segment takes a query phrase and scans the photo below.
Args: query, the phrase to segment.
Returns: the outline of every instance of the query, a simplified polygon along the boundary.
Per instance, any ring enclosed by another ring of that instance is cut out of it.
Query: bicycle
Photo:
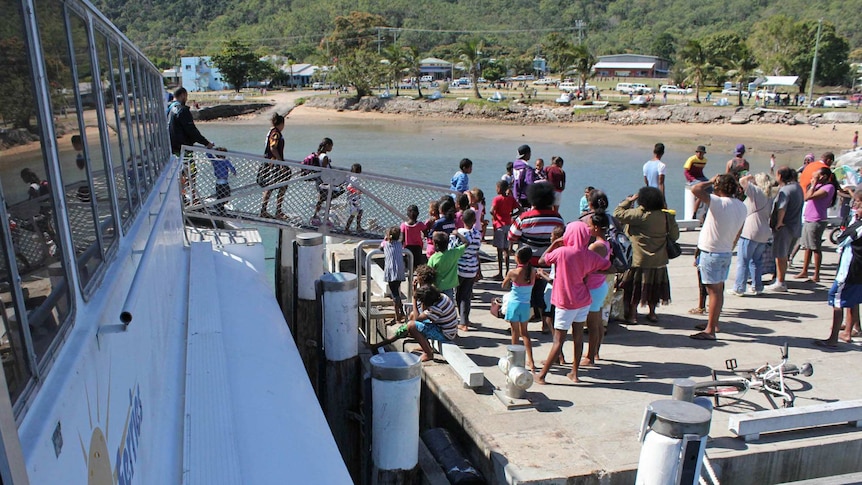
[[[788,346],[786,342],[782,348],[782,361],[776,365],[765,364],[755,369],[738,369],[736,358],[725,360],[726,367],[734,376],[721,379],[717,378],[715,369],[711,372],[714,380],[696,383],[694,392],[695,396],[702,396],[714,398],[716,408],[720,406],[719,398],[734,398],[738,401],[748,390],[755,390],[764,393],[774,408],[778,407],[773,397],[780,397],[783,402],[783,407],[788,408],[793,406],[795,398],[794,392],[785,385],[785,376],[801,376],[810,377],[813,373],[813,366],[809,363],[803,363],[801,367],[788,363]]]

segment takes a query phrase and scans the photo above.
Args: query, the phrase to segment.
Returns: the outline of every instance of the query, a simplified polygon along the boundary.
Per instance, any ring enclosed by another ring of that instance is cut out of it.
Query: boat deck
[[[646,404],[670,396],[674,379],[710,380],[711,369],[725,369],[725,359],[736,358],[741,368],[780,362],[780,345],[790,344],[790,363],[813,362],[814,376],[790,383],[797,392],[796,406],[862,398],[862,387],[857,385],[859,343],[841,345],[839,351],[824,351],[812,345],[811,340],[828,336],[832,313],[825,300],[838,258],[830,245],[824,253],[823,284],[791,280],[789,293],[740,297],[726,296],[718,342],[690,340],[694,325],[707,321],[705,316],[688,314],[689,309],[696,306],[698,291],[692,255],[698,232],[683,232],[681,239],[685,253],[669,265],[673,303],[658,309],[659,323],[626,326],[611,322],[596,367],[581,368],[581,385],[572,384],[565,376],[571,368],[553,367],[546,386],[533,385],[526,395],[535,406],[531,409],[508,411],[493,394],[494,388],[505,388],[505,377],[497,368],[497,360],[505,354],[509,339],[506,321],[492,317],[488,311],[490,299],[500,294],[499,283],[484,280],[477,285],[471,320],[481,326],[459,337],[458,344],[485,371],[486,385],[478,390],[465,389],[458,376],[441,361],[425,364],[424,380],[433,395],[426,396],[425,426],[463,427],[462,441],[471,449],[473,460],[494,483],[633,483],[640,450],[638,431]],[[772,408],[765,396],[752,390],[736,404],[723,406],[714,412],[707,453],[724,483],[760,484],[807,479],[862,470],[856,457],[862,448],[862,432],[854,427],[841,426],[763,436],[758,441],[747,443],[728,432],[728,419],[732,414]],[[531,325],[537,366],[546,356],[550,346],[550,335],[541,335],[538,322]],[[496,262],[483,264],[484,275],[496,274]],[[571,336],[564,350],[568,361],[572,360]]]

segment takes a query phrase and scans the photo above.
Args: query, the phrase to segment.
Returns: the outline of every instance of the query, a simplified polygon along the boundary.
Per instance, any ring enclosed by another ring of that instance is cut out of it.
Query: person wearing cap
[[[527,145],[521,145],[518,149],[518,158],[513,162],[512,183],[512,194],[524,209],[531,207],[527,195],[527,188],[534,183],[534,170],[530,167],[529,162],[531,155],[531,148]]]
[[[688,158],[684,165],[684,175],[687,181],[687,184],[691,186],[699,183],[708,181],[704,174],[703,170],[707,162],[705,146],[701,145],[696,147],[695,154]],[[701,199],[695,198],[694,209],[692,219],[696,219],[701,203]]]
[[[806,165],[799,176],[798,182],[803,189],[804,190],[810,186],[815,174],[819,172],[823,168],[830,168],[834,162],[834,154],[831,152],[825,152],[819,161],[812,161]]]
[[[803,161],[803,165],[796,170],[799,175],[800,175],[807,165],[815,160],[815,157],[813,153],[809,153],[804,157]]]
[[[736,147],[733,158],[726,163],[726,173],[733,175],[738,180],[749,173],[750,168],[750,164],[744,157],[746,150],[745,146],[739,143]]]

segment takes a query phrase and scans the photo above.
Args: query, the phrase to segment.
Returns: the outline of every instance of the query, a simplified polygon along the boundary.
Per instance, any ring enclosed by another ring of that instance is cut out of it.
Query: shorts
[[[844,282],[834,281],[832,286],[829,291],[828,296],[828,304],[834,308],[848,308],[853,307],[862,303],[862,284],[848,284]]]
[[[778,259],[784,259],[788,258],[796,242],[797,238],[793,237],[791,229],[786,226],[784,226],[773,232],[773,256]]]
[[[600,312],[604,304],[605,299],[609,290],[608,285],[606,280],[602,285],[595,289],[591,289],[590,292],[592,302],[589,308],[589,312]]]
[[[429,340],[448,341],[452,339],[447,338],[438,325],[434,324],[429,321],[416,321],[416,327],[419,332]],[[396,338],[403,338],[409,336],[408,324],[403,324],[397,328],[395,335]]]
[[[562,193],[561,191],[556,191],[555,189],[554,194],[554,201],[553,205],[558,207],[561,205]]]
[[[701,273],[701,279],[704,285],[718,284],[724,282],[728,279],[732,257],[732,253],[713,253],[701,251],[698,267]]]
[[[590,305],[588,305],[577,309],[569,310],[570,309],[555,308],[554,328],[558,330],[568,331],[574,322],[585,322],[587,318],[590,309]]]
[[[504,319],[508,322],[512,323],[517,322],[528,322],[530,319],[531,307],[529,303],[516,303],[510,302],[507,306]]]
[[[821,251],[823,239],[823,234],[827,226],[827,221],[818,221],[816,222],[807,222],[803,223],[802,237],[801,238],[800,244],[803,248],[815,251]]]
[[[349,204],[349,215],[356,215],[361,212],[362,212],[361,201],[360,197],[357,195],[351,195],[349,199],[348,198]]]
[[[510,228],[510,225],[506,225],[499,228],[494,228],[493,239],[493,246],[496,248],[506,250],[509,246],[508,236]]]

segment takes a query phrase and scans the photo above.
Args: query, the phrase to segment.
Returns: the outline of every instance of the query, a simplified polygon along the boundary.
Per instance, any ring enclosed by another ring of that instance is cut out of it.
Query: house
[[[430,57],[420,60],[420,68],[421,76],[426,76],[430,75],[435,80],[450,78],[452,77],[453,63],[437,58]]]
[[[166,69],[162,71],[162,77],[164,85],[168,87],[175,87],[181,85],[182,78],[180,74],[176,68],[172,68],[170,69]]]
[[[633,54],[617,54],[613,55],[598,56],[598,62],[594,65],[593,70],[598,77],[629,77],[652,78],[662,78],[668,76],[670,68],[670,61],[656,56]]]
[[[191,92],[217,91],[227,89],[228,87],[227,83],[223,80],[218,68],[213,65],[210,56],[205,56],[201,57],[182,57],[181,62],[181,72],[182,86]]]

